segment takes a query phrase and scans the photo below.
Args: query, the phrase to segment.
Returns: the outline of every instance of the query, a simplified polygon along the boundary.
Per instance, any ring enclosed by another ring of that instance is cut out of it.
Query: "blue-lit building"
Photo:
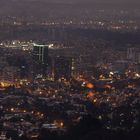
[[[33,55],[34,61],[35,61],[41,64],[47,64],[48,56],[48,51],[49,45],[42,45],[34,44],[33,49]]]
[[[46,72],[48,65],[49,61],[48,63],[48,57],[49,59],[48,55],[48,51],[49,45],[43,45],[37,44],[33,44],[33,55],[34,67],[37,75],[38,74],[45,75],[46,73]]]

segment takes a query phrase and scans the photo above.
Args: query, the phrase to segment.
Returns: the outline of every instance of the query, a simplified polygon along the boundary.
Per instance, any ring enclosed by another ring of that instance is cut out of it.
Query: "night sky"
[[[91,2],[89,3],[93,2],[94,4],[94,2],[103,3],[109,3],[107,2],[112,3],[124,3],[124,1],[127,5],[127,2],[136,3],[140,3],[140,0],[5,0],[0,0],[0,4],[2,1],[6,2],[7,1],[9,3],[11,1],[16,1],[14,2],[20,1],[18,2],[23,1],[43,1],[50,2],[54,2],[61,3],[59,2],[68,3],[74,3],[81,2],[87,3]]]
[[[48,13],[47,8],[52,10],[59,11],[64,11],[62,10],[68,11],[68,5],[72,7],[69,7],[69,11],[73,12],[73,6],[69,4],[73,4],[79,7],[80,8],[89,8],[89,7],[93,9],[101,6],[101,8],[107,8],[112,9],[113,7],[116,8],[116,7],[120,8],[135,9],[139,9],[140,5],[140,0],[0,0],[0,16],[15,15],[15,16],[20,15],[20,16],[25,14],[27,15],[32,13],[32,14],[36,13],[37,10],[35,9],[39,9],[38,12],[41,11],[45,11],[41,13],[45,14]],[[59,6],[59,7],[57,6],[58,4]],[[52,5],[49,5],[50,4]],[[60,7],[61,6],[63,7]]]

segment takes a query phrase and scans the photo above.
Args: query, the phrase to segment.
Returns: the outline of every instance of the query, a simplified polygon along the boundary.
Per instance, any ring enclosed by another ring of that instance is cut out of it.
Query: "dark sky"
[[[7,15],[11,14],[16,15],[22,15],[25,13],[27,14],[25,15],[32,14],[33,14],[37,12],[39,13],[41,10],[41,14],[45,14],[49,11],[53,11],[52,14],[55,10],[55,13],[59,12],[64,13],[63,10],[68,11],[72,13],[75,10],[79,11],[81,10],[85,10],[85,8],[91,8],[89,9],[100,8],[112,8],[125,9],[125,8],[130,10],[131,9],[139,9],[140,7],[140,0],[0,0],[0,15],[4,16]],[[76,5],[75,9],[72,8]],[[79,8],[81,8],[82,9],[77,9]],[[68,4],[71,3],[70,5]]]
[[[110,3],[115,4],[113,3],[117,3],[121,4],[122,3],[126,5],[131,3],[134,4],[140,4],[140,0],[4,0],[0,0],[0,4],[4,2],[5,3],[9,4],[12,2],[10,1],[14,2],[19,3],[22,1],[22,2],[25,1],[27,2],[36,1],[40,2],[43,1],[51,3],[67,3],[65,4],[69,3],[73,3],[71,4],[78,3],[88,3],[86,4],[90,3],[94,3],[92,4],[97,3],[102,4],[106,3],[104,4]]]
[[[140,0],[0,0],[1,1],[9,1],[7,2],[12,1],[42,1],[51,2],[55,2],[60,3],[58,2],[68,3],[72,3],[83,2],[87,3],[91,2],[106,3],[110,2],[113,3],[117,3],[115,2],[119,3],[117,2],[121,3],[124,2],[122,3],[126,2],[127,5],[127,2],[136,3],[140,3]]]
[[[73,1],[73,2],[92,2],[95,1],[98,2],[101,1],[101,2],[115,1],[116,2],[116,1],[119,1],[122,2],[122,1],[130,2],[131,1],[131,2],[134,2],[134,1],[139,1],[139,0],[38,0],[38,1],[56,1],[56,2],[59,2],[59,1],[62,2],[63,1],[63,2],[69,2],[69,1]],[[30,0],[30,1],[35,1],[35,0]],[[20,1],[20,0],[19,0]],[[28,1],[29,1],[29,0]],[[36,1],[37,1],[37,0]]]
[[[37,0],[40,1],[44,1],[53,2],[51,1],[58,2],[64,2],[68,3],[72,2],[70,3],[75,2],[86,2],[84,3],[93,2],[97,2],[101,3],[112,2],[116,2],[114,3],[118,2],[122,3],[120,2],[127,2],[125,3],[129,2],[133,2],[132,3],[136,2],[139,3],[140,1],[140,0]],[[33,1],[35,0],[31,0]],[[19,1],[20,1],[21,0],[19,0]],[[30,0],[28,0],[28,1],[29,1]]]

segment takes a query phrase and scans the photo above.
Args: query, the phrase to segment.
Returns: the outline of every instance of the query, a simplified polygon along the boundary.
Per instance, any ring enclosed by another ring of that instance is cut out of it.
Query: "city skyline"
[[[0,140],[93,140],[140,140],[140,45],[140,0],[50,0],[0,0]]]

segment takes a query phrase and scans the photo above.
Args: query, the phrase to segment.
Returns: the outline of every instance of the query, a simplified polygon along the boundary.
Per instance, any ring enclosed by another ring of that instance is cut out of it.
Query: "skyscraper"
[[[47,64],[48,54],[48,49],[49,45],[42,45],[34,44],[33,49],[33,57],[36,62],[42,64]]]
[[[45,75],[46,73],[47,68],[48,64],[48,49],[49,45],[44,45],[34,44],[33,49],[33,53],[34,67],[37,75],[38,74]]]

